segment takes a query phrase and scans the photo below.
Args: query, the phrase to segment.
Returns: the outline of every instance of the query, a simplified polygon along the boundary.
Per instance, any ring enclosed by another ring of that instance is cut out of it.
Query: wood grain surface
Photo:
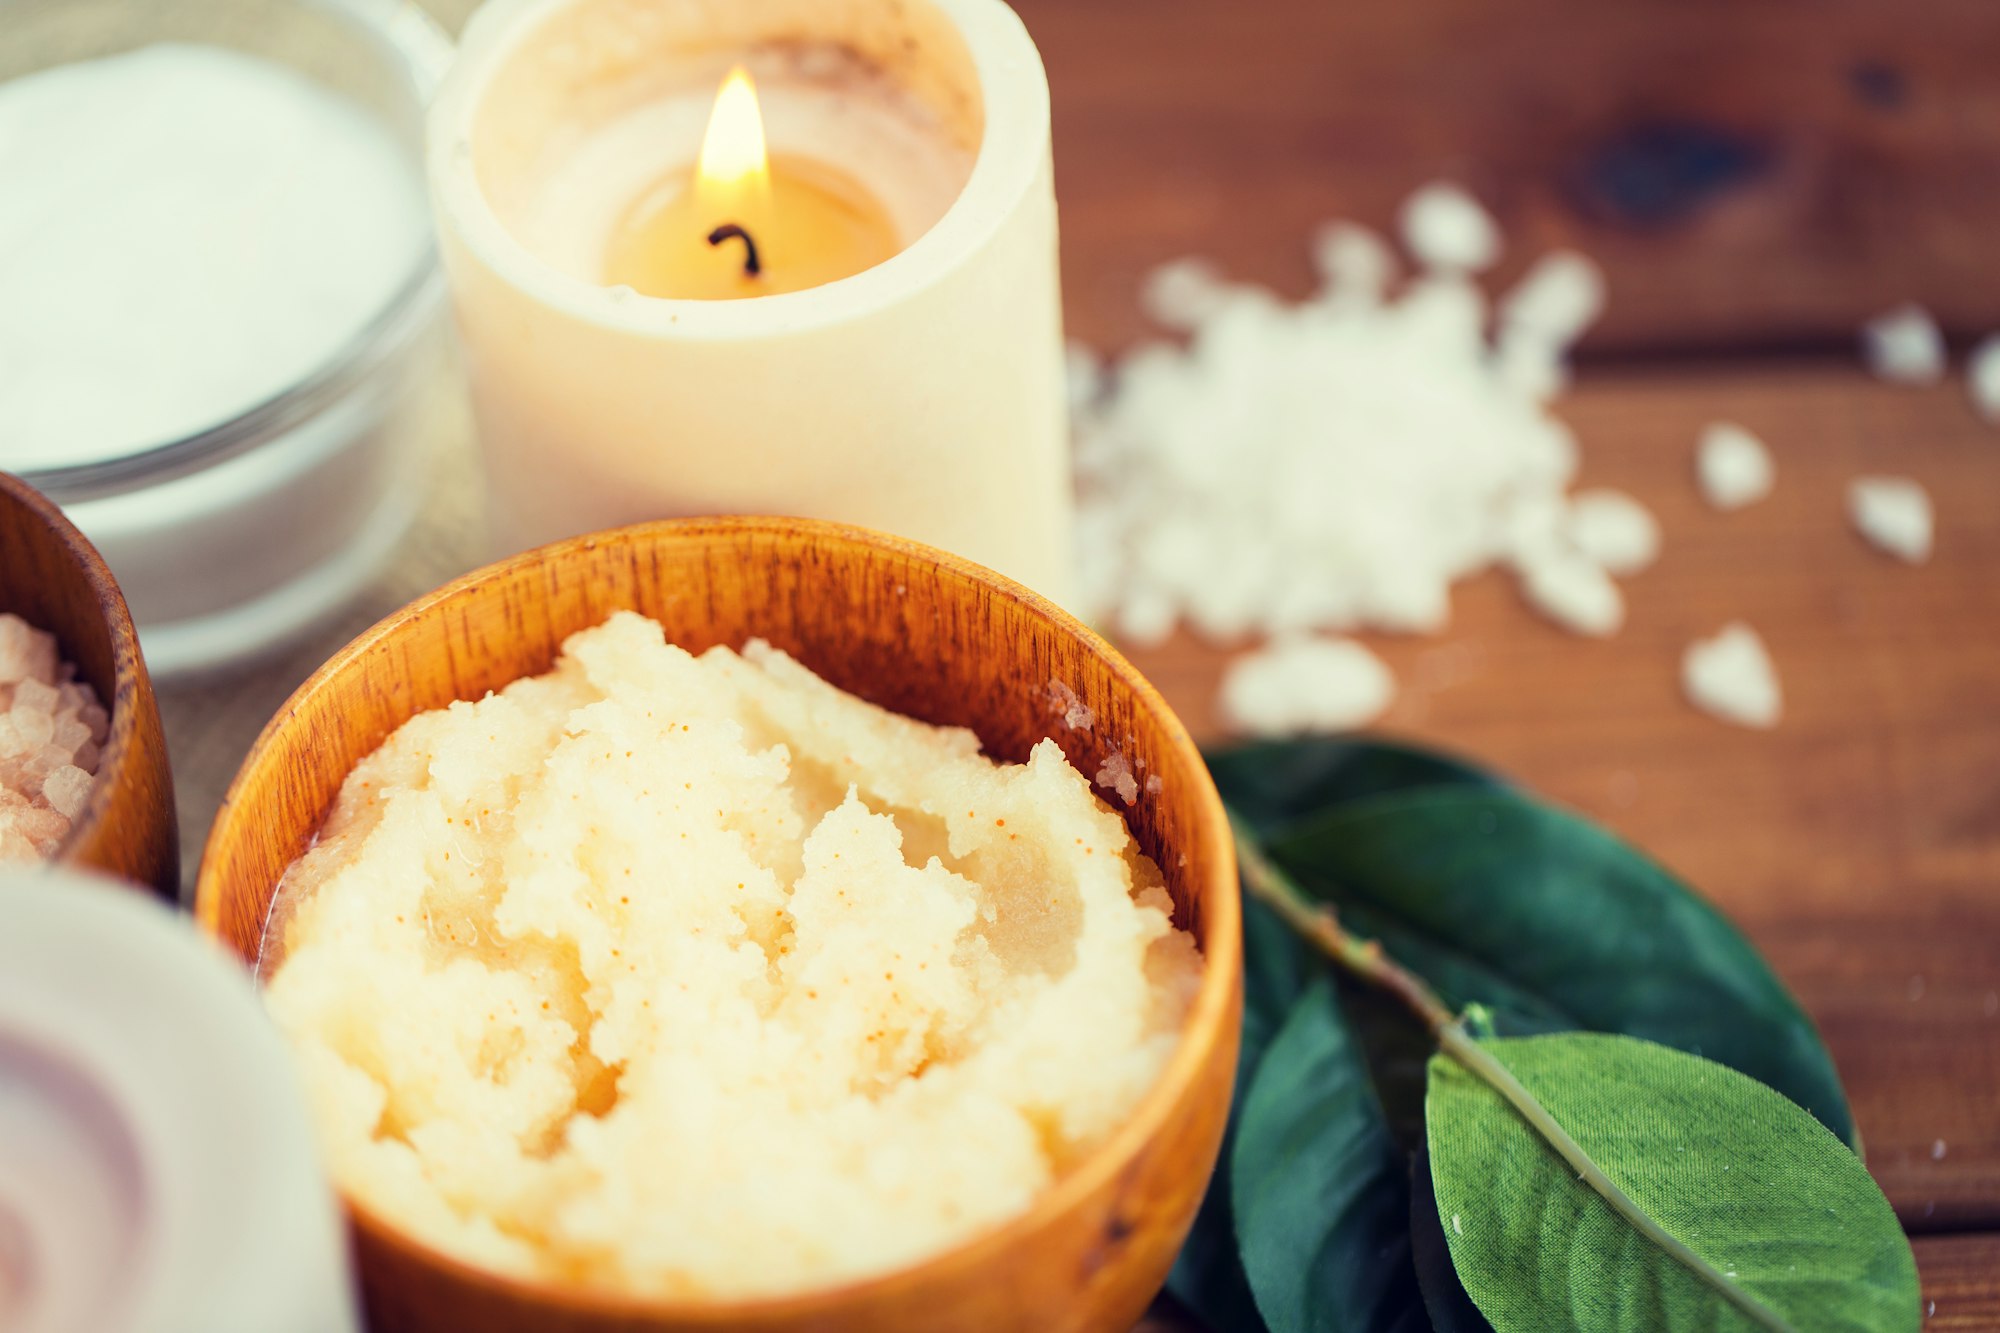
[[[180,871],[175,799],[159,708],[124,598],[98,553],[53,504],[12,475],[0,472],[0,609],[20,616],[36,628],[56,635],[60,651],[94,690],[109,714],[109,727],[90,794],[55,860],[148,887],[171,902],[177,898]]]
[[[1165,703],[1127,663],[1065,612],[984,570],[889,537],[799,519],[717,519],[649,524],[561,544],[489,567],[400,612],[347,647],[293,697],[259,739],[224,802],[202,863],[195,917],[248,963],[257,959],[278,878],[315,834],[352,767],[409,717],[549,669],[564,639],[625,608],[659,619],[670,641],[693,651],[762,636],[837,685],[911,717],[973,728],[993,756],[1018,763],[1044,736],[1054,736],[1077,767],[1095,773],[1114,751],[1159,783],[1124,813],[1136,839],[1161,866],[1180,922],[1204,948],[1205,968],[1180,1049],[1129,1121],[1013,1221],[914,1267],[849,1285],[779,1299],[719,1303],[627,1302],[575,1287],[506,1280],[458,1263],[400,1233],[359,1202],[349,1201],[364,1296],[374,1333],[724,1333],[918,1333],[941,1328],[1000,1333],[1120,1333],[1143,1311],[1164,1278],[1198,1207],[1220,1139],[1234,1075],[1241,1006],[1240,927],[1233,846],[1227,818],[1195,745]],[[1095,713],[1094,728],[1068,728],[1050,686],[1058,680]]]
[[[1233,273],[1289,289],[1306,282],[1305,238],[1331,216],[1387,225],[1412,187],[1442,174],[1472,186],[1499,214],[1511,243],[1503,277],[1551,244],[1577,245],[1607,267],[1616,299],[1590,346],[1623,353],[1848,346],[1860,321],[1899,301],[1922,300],[1961,336],[2000,328],[2000,266],[1990,259],[2000,185],[2000,11],[1985,0],[1622,0],[1611,5],[1584,0],[1402,0],[1385,4],[1268,0],[1219,7],[1210,0],[1019,0],[1051,73],[1070,324],[1088,339],[1119,344],[1143,332],[1130,293],[1148,266],[1184,253],[1217,255]]]
[[[1631,624],[1604,644],[1571,638],[1539,621],[1497,575],[1461,588],[1451,631],[1434,639],[1370,640],[1396,668],[1403,693],[1386,726],[1466,751],[1607,822],[1681,872],[1745,926],[1820,1022],[1849,1089],[1873,1167],[1914,1238],[1934,1328],[2000,1329],[2000,559],[2000,433],[1973,418],[1958,380],[1930,391],[1876,385],[1849,352],[1860,320],[1906,298],[1926,302],[1961,340],[2000,326],[2000,264],[1986,258],[2000,215],[2000,7],[1983,0],[1860,0],[1402,1],[1395,5],[1017,0],[1052,73],[1069,328],[1111,352],[1152,335],[1135,302],[1139,278],[1156,261],[1196,253],[1296,297],[1309,289],[1309,232],[1332,216],[1387,225],[1410,188],[1447,171],[1493,200],[1510,234],[1502,281],[1546,245],[1577,244],[1608,267],[1611,305],[1575,390],[1558,405],[1583,439],[1586,480],[1627,487],[1657,511],[1667,535],[1663,562],[1630,583]],[[430,511],[401,563],[347,619],[257,674],[164,694],[190,854],[256,729],[321,660],[371,619],[486,559],[460,424]],[[1690,710],[1676,683],[1681,648],[1738,616],[1765,634],[1785,681],[1787,720],[1770,734],[1733,731]],[[1860,544],[1843,517],[1844,486],[1861,469],[1907,474],[1929,485],[1938,506],[1938,554],[1926,567],[1904,568]],[[1735,419],[1765,434],[1779,459],[1779,488],[1767,503],[1724,517],[1705,508],[1691,485],[1694,435],[1712,419]],[[1185,639],[1137,659],[1200,737],[1213,737],[1218,650]],[[468,0],[431,0],[455,26]],[[1164,1311],[1155,1330],[1188,1326]]]

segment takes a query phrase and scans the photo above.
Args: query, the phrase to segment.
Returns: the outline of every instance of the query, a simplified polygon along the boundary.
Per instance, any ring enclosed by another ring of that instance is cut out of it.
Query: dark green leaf
[[[1326,980],[1307,990],[1272,1041],[1245,1098],[1231,1165],[1232,1202],[1245,1272],[1266,1326],[1274,1333],[1417,1333],[1428,1328],[1409,1255],[1407,1175],[1373,1095],[1365,1068]]]
[[[1389,792],[1450,785],[1501,787],[1501,780],[1457,759],[1416,747],[1358,738],[1313,738],[1242,745],[1207,753],[1208,766],[1227,805],[1267,839],[1298,820],[1320,816],[1340,806]]]
[[[1493,1329],[1467,1293],[1454,1268],[1436,1204],[1427,1148],[1420,1148],[1412,1155],[1409,1188],[1412,1256],[1422,1296],[1436,1333],[1493,1333]]]
[[[1572,1033],[1478,1043],[1500,1061],[1640,1211],[1693,1253],[1678,1260],[1607,1203],[1494,1088],[1448,1054],[1433,1059],[1427,1113],[1436,1207],[1457,1274],[1497,1333],[1665,1333],[1770,1328],[1816,1333],[1911,1333],[1920,1323],[1917,1275],[1910,1249],[1887,1202],[1857,1157],[1810,1115],[1769,1087],[1715,1062],[1627,1036]]]
[[[1588,821],[1507,791],[1457,788],[1413,791],[1368,799],[1300,824],[1267,848],[1303,889],[1336,905],[1348,930],[1378,940],[1392,957],[1430,982],[1454,1008],[1477,1002],[1497,1010],[1503,1031],[1583,1029],[1627,1033],[1712,1058],[1765,1082],[1805,1107],[1844,1139],[1852,1139],[1852,1121],[1831,1061],[1810,1020],[1747,941],[1727,920],[1656,864]]]
[[[1234,1099],[1216,1171],[1187,1240],[1168,1281],[1168,1290],[1213,1327],[1233,1333],[1258,1333],[1262,1328],[1239,1256],[1230,1199],[1230,1162],[1248,1086],[1269,1042],[1319,969],[1306,947],[1267,907],[1247,897],[1243,904],[1245,959],[1245,1008]]]

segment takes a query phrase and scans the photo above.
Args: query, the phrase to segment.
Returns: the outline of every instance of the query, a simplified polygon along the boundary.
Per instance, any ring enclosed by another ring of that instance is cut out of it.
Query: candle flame
[[[763,124],[754,84],[747,70],[740,65],[730,72],[719,90],[702,145],[697,170],[696,186],[699,198],[719,211],[714,221],[748,223],[751,217],[723,216],[747,209],[755,211],[769,198],[769,164]]]

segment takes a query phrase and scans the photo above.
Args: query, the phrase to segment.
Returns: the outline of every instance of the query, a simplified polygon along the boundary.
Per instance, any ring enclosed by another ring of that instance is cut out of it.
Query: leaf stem
[[[1756,1325],[1780,1333],[1795,1333],[1792,1326],[1658,1224],[1607,1175],[1541,1103],[1490,1050],[1479,1043],[1425,981],[1388,957],[1379,942],[1347,933],[1332,907],[1312,902],[1263,851],[1254,832],[1233,815],[1243,887],[1339,967],[1399,998],[1437,1038],[1441,1050],[1495,1090],[1601,1197],[1636,1230],[1717,1291]]]
[[[1338,966],[1399,998],[1435,1035],[1456,1024],[1455,1015],[1427,983],[1388,957],[1378,942],[1348,934],[1331,907],[1311,902],[1264,853],[1253,832],[1232,814],[1237,839],[1239,865],[1244,889],[1269,907]]]

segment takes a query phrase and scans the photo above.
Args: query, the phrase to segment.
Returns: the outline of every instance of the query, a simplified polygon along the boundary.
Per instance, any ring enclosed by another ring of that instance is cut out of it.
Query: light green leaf
[[[1438,1213],[1459,1278],[1498,1333],[1686,1333],[1742,1329],[1792,1329],[1802,1333],[1907,1333],[1919,1327],[1918,1281],[1912,1254],[1889,1206],[1857,1157],[1811,1116],[1767,1086],[1712,1061],[1621,1035],[1570,1033],[1476,1043],[1510,1072],[1633,1206],[1688,1252],[1675,1259],[1590,1186],[1495,1088],[1446,1053],[1431,1061],[1426,1122]]]
[[[1244,1101],[1230,1169],[1233,1213],[1244,1268],[1258,1311],[1272,1333],[1416,1333],[1429,1330],[1409,1253],[1407,1173],[1375,1101],[1366,1069],[1326,979],[1308,989],[1269,1045]]]

